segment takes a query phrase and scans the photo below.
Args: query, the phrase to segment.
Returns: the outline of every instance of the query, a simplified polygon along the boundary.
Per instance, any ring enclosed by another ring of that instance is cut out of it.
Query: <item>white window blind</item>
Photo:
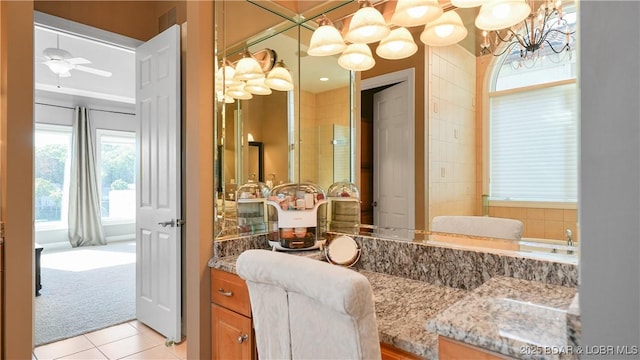
[[[501,200],[552,202],[577,202],[577,134],[576,83],[567,83],[549,87],[512,92],[493,94],[491,98],[490,131],[490,200]]]

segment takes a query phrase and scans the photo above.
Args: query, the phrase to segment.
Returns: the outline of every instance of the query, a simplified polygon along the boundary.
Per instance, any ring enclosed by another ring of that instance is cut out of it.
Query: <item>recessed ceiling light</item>
[[[321,77],[319,80],[323,82],[329,81],[329,78],[325,77]]]

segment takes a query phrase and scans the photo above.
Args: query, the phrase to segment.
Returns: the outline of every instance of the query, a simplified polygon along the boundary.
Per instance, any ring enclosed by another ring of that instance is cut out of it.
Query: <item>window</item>
[[[72,130],[70,126],[43,124],[35,124],[35,213],[36,227],[40,228],[48,226],[66,226],[68,209],[70,167],[70,158],[72,142]]]
[[[578,131],[576,65],[574,53],[562,62],[557,63],[543,57],[537,60],[534,66],[514,68],[513,64],[503,60],[498,66],[490,94],[489,153],[489,200],[545,202],[557,202],[564,203],[577,201],[577,143]]]
[[[97,133],[98,163],[100,174],[99,184],[101,197],[102,220],[125,221],[135,221],[136,208],[135,197],[136,170],[135,165],[136,150],[135,143],[135,132],[98,129]]]

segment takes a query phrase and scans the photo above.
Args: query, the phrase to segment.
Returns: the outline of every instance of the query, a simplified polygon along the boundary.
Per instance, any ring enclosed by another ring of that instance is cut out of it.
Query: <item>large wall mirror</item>
[[[524,223],[523,237],[535,241],[565,245],[568,239],[578,240],[577,200],[539,202],[531,207],[524,202],[488,198],[489,188],[490,135],[487,119],[491,102],[503,95],[516,93],[510,89],[502,92],[495,85],[496,74],[502,72],[508,80],[524,73],[525,77],[540,79],[542,74],[565,72],[570,75],[561,85],[575,84],[577,54],[574,46],[571,60],[550,71],[537,66],[519,69],[513,64],[505,65],[498,57],[479,55],[482,33],[473,26],[478,9],[457,9],[470,33],[465,40],[452,47],[427,47],[419,43],[420,29],[416,27],[410,29],[419,48],[417,55],[399,62],[377,59],[373,69],[356,74],[343,69],[338,65],[337,56],[313,57],[305,52],[320,15],[325,14],[336,24],[357,11],[358,1],[216,1],[216,56],[219,67],[224,59],[233,63],[241,59],[244,50],[256,55],[268,49],[275,53],[276,61],[283,60],[293,76],[294,89],[290,91],[274,91],[269,95],[254,95],[252,99],[216,104],[216,167],[219,193],[216,214],[222,220],[234,219],[234,193],[238,186],[254,179],[276,185],[282,182],[313,182],[326,190],[333,182],[350,181],[360,186],[363,203],[368,206],[376,202],[372,195],[374,185],[366,180],[364,166],[374,161],[364,148],[374,148],[372,120],[375,94],[389,88],[393,83],[366,89],[363,85],[379,76],[414,68],[414,151],[415,203],[406,210],[414,215],[416,226],[396,232],[383,230],[371,216],[361,223],[381,235],[397,236],[410,240],[419,239],[431,229],[432,218],[441,215],[483,215],[518,219]],[[258,175],[250,159],[252,141],[262,143],[262,169]],[[537,111],[529,123],[536,124],[544,117],[559,119],[558,112],[548,114]],[[574,28],[576,20],[574,3],[567,0],[565,8]],[[552,85],[531,85],[531,89],[549,94],[554,90]],[[394,0],[376,1],[388,11],[396,5]],[[225,221],[220,221],[221,227],[215,234],[224,235]],[[554,97],[563,101],[561,96],[577,97],[566,92]],[[451,8],[447,1],[439,1],[446,7]]]
[[[270,1],[216,1],[216,59],[219,67],[223,67],[225,61],[234,64],[248,52],[257,57],[268,55],[274,63],[282,61],[292,75],[293,89],[289,91],[273,91],[267,95],[256,95],[246,100],[228,99],[228,103],[219,100],[216,112],[216,176],[218,195],[216,214],[227,229],[234,227],[235,197],[236,188],[250,181],[262,181],[271,186],[289,182],[311,182],[326,190],[333,183],[339,181],[354,181],[354,152],[355,126],[353,120],[353,74],[338,65],[337,56],[321,57],[306,56],[306,51],[313,31],[318,25],[312,20],[321,14],[335,10],[353,1],[303,2],[304,8],[291,9]],[[262,155],[259,168],[254,165],[256,143],[260,143]],[[217,234],[226,229],[219,228]]]

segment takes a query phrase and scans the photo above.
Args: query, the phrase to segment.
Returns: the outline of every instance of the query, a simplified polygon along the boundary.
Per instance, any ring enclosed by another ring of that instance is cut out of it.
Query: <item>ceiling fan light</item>
[[[253,79],[264,78],[264,74],[260,65],[257,60],[247,53],[247,55],[238,61],[235,68],[235,72],[234,79],[244,81]]]
[[[389,35],[386,38],[382,39],[376,50],[376,54],[382,58],[392,60],[407,58],[417,52],[418,47],[415,43],[411,34],[405,27],[400,27],[391,31]]]
[[[291,74],[284,64],[283,60],[280,60],[276,65],[267,75],[265,80],[265,84],[269,87],[274,90],[283,91],[288,91],[294,88]]]
[[[326,25],[322,25],[315,30],[312,35],[307,53],[312,56],[327,56],[337,54],[343,51],[347,47],[340,33],[333,25],[328,24]]]
[[[347,47],[338,60],[339,65],[347,70],[358,71],[364,71],[372,68],[375,64],[375,60],[368,45],[355,43],[347,46]]]
[[[527,18],[531,13],[531,9],[525,0],[490,0],[482,5],[479,13],[475,20],[475,24],[477,28],[488,31],[505,29],[515,25]]]
[[[451,0],[451,4],[456,7],[459,8],[471,8],[479,6],[480,6],[487,1],[485,0]]]
[[[349,29],[345,37],[348,42],[364,44],[371,43],[381,40],[389,34],[390,30],[386,24],[384,18],[380,12],[365,1],[362,6],[352,17],[349,25]]]
[[[430,46],[445,46],[454,44],[462,40],[467,36],[468,32],[459,15],[453,10],[451,10],[446,12],[440,17],[434,21],[427,24],[423,32],[421,33],[420,38],[423,43]]]
[[[67,62],[63,60],[59,60],[55,59],[57,60],[50,60],[44,63],[49,67],[51,71],[58,75],[65,74],[63,73],[68,73],[73,67],[72,65]]]
[[[439,5],[437,0],[398,0],[395,10],[391,18],[391,23],[401,26],[409,27],[423,25],[438,18],[443,12],[442,8]]]
[[[259,78],[261,79],[256,79],[248,80],[245,85],[245,90],[255,95],[270,95],[272,92],[270,88],[265,84],[265,78]]]

